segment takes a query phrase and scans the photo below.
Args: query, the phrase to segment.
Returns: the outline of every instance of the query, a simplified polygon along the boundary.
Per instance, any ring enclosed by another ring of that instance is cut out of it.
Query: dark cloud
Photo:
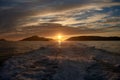
[[[4,35],[0,35],[1,39],[2,37],[10,40],[10,39],[14,38],[14,40],[19,40],[27,36],[27,37],[29,36],[36,35],[48,37],[49,35],[49,37],[51,36],[55,36],[57,34],[61,33],[65,35],[69,35],[69,36],[78,34],[83,35],[87,34],[85,35],[95,34],[93,35],[97,34],[101,34],[106,32],[110,32],[113,31],[114,28],[114,31],[119,31],[120,29],[120,28],[117,27],[119,26],[114,26],[107,28],[97,29],[91,28],[87,28],[83,26],[84,27],[72,27],[64,26],[60,24],[50,23],[43,23],[41,24],[40,24],[36,26],[29,26],[29,28],[27,27],[20,28],[18,31],[12,30],[14,31],[10,31],[7,33],[2,34]]]
[[[109,14],[109,17],[116,16],[116,15],[119,16],[119,5],[115,2],[119,2],[119,0],[0,0],[0,35],[7,34],[8,36],[11,32],[11,35],[17,32],[25,34],[31,33],[38,34],[38,33],[45,34],[47,35],[48,29],[50,33],[51,31],[55,32],[59,31],[58,29],[65,32],[67,34],[78,34],[88,32],[100,32],[97,30],[95,31],[94,29],[90,30],[88,27],[84,27],[74,28],[79,25],[85,26],[86,24],[85,19],[89,19],[89,16],[92,20],[92,16],[102,14]],[[108,19],[104,19],[107,20],[106,23],[116,22],[119,20]],[[32,23],[36,23],[37,21],[38,25],[34,26],[28,26],[26,24]],[[74,27],[68,27],[64,25],[63,22],[65,23]],[[50,24],[41,24],[41,22],[49,22]],[[69,22],[64,22],[68,20],[75,22],[73,23],[68,21]],[[115,5],[117,5],[118,6],[113,8],[111,7]],[[60,23],[58,26],[58,24],[57,25],[51,23],[58,23]],[[50,13],[53,15],[48,15],[46,14]],[[105,21],[104,23],[100,22],[105,25]],[[88,25],[92,24],[93,26],[93,23],[91,23]],[[98,22],[93,22],[96,23],[98,24]],[[109,7],[109,11],[108,8],[105,7]],[[110,11],[112,10],[113,12]],[[79,13],[82,12],[81,14]],[[53,14],[56,13],[58,14]],[[23,27],[24,24],[25,26]],[[45,26],[48,25],[50,26]],[[102,29],[101,32],[103,31]],[[111,26],[113,26],[112,24]],[[42,16],[43,15],[45,16]],[[82,22],[84,23],[81,23]]]

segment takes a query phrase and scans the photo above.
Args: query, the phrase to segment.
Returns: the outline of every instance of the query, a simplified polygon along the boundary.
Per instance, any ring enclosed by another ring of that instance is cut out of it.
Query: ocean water
[[[16,55],[18,56],[13,56],[10,58],[6,59],[3,65],[1,66],[0,71],[0,80],[120,80],[119,74],[120,72],[120,56],[118,55],[113,55],[114,53],[118,53],[119,55],[120,43],[118,40],[117,42],[113,41],[90,41],[66,42],[62,42],[61,46],[59,43],[55,42],[36,42],[32,41],[34,42],[0,42],[0,60],[6,56]],[[109,52],[113,52],[113,54],[109,54]],[[19,55],[17,54],[22,54],[25,53],[24,55]],[[28,54],[25,52],[29,52]]]
[[[59,46],[57,42],[53,42],[41,41],[42,42],[36,41],[29,41],[31,42],[27,41],[22,41],[24,42],[0,42],[0,55],[13,54],[20,54],[32,51],[33,50],[39,49],[41,47],[54,45]],[[120,41],[79,41],[75,42],[71,41],[73,42],[64,42],[61,44],[66,44],[77,45],[81,44],[81,43],[91,47],[94,47],[98,49],[102,49],[107,51],[116,53],[120,53]],[[62,47],[64,47],[63,45]]]
[[[87,45],[90,46],[100,49],[106,50],[107,51],[116,53],[120,53],[120,41],[81,41],[78,43],[82,43]]]

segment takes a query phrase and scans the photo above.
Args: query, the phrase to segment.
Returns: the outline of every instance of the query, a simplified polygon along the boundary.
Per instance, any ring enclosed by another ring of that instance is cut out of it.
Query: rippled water
[[[28,54],[21,55],[17,56],[14,56],[6,60],[2,66],[1,65],[0,74],[0,80],[119,80],[120,78],[119,76],[120,70],[119,71],[120,65],[120,56],[111,54],[107,51],[114,52],[120,53],[116,51],[119,51],[120,43],[120,42],[116,42],[98,41],[81,41],[79,42],[64,42],[60,45],[59,43],[53,42],[1,42],[0,53],[3,54],[20,54],[22,53],[29,52],[30,53]],[[93,47],[88,47],[88,46],[92,46]],[[98,48],[100,49],[95,49]],[[39,49],[37,50],[34,49]],[[103,49],[105,50],[100,50]],[[31,50],[36,50],[34,51]],[[33,51],[31,52],[28,51]],[[1,60],[1,56],[0,58]]]
[[[82,43],[85,44],[89,46],[94,46],[95,48],[102,49],[106,50],[111,52],[120,53],[120,41],[81,41],[78,43]]]
[[[39,48],[43,46],[58,45],[56,42],[48,42],[44,41],[40,42],[30,41],[32,42],[0,42],[0,55],[11,54],[18,54],[19,52],[19,54],[31,51]],[[120,41],[80,41],[76,42],[65,42],[61,44],[67,44],[65,43],[69,44],[73,44],[77,45],[75,44],[79,45],[79,43],[85,44],[86,45],[94,47],[93,46],[96,48],[102,49],[112,52],[120,53]]]

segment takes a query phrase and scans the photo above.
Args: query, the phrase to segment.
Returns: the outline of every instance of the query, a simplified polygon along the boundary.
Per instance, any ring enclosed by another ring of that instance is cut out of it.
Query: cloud
[[[2,35],[0,37],[3,37],[7,39],[15,38],[17,40],[21,39],[27,36],[37,35],[41,36],[52,37],[56,35],[57,34],[61,33],[65,35],[69,35],[69,36],[81,34],[81,35],[85,35],[86,33],[86,35],[91,34],[101,34],[107,32],[109,32],[114,29],[114,31],[118,31],[120,30],[117,26],[115,29],[115,26],[108,28],[99,29],[91,28],[83,27],[85,28],[77,27],[72,27],[64,26],[60,24],[50,23],[43,23],[38,25],[34,26],[36,25],[32,26],[29,26],[29,28],[27,27],[23,27],[18,29],[18,27],[16,31],[15,30],[11,31],[10,31],[7,33],[5,33]],[[116,29],[118,30],[115,30]]]
[[[115,0],[0,0],[0,35],[6,34],[9,35],[9,34],[12,35],[16,32],[19,32],[19,34],[27,34],[28,32],[32,34],[32,32],[28,31],[27,33],[27,30],[33,29],[34,33],[44,33],[44,30],[50,30],[55,29],[54,25],[46,29],[46,26],[44,26],[44,28],[39,24],[46,23],[57,24],[61,24],[65,29],[64,33],[65,32],[67,33],[68,30],[72,32],[74,33],[72,34],[80,34],[81,32],[83,33],[87,31],[89,32],[93,30],[95,31],[96,33],[97,29],[108,28],[112,26],[118,26],[119,24],[118,20],[120,20],[116,18],[114,19],[112,18],[116,16],[119,17],[119,7],[114,7],[113,9],[113,6],[118,6],[120,5],[119,1]],[[37,30],[36,26],[39,26],[39,30]],[[113,28],[113,30],[117,30],[115,29]],[[24,27],[25,29],[25,30],[23,29]],[[65,30],[68,29],[67,31]],[[32,25],[32,29],[31,27]],[[92,30],[90,30],[91,28]],[[11,33],[13,34],[10,34]]]

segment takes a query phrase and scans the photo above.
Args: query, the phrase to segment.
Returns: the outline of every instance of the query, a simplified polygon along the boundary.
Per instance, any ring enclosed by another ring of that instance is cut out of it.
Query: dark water
[[[117,42],[113,41],[89,41],[69,42],[62,42],[61,47],[59,43],[55,42],[36,42],[32,41],[34,42],[0,42],[0,58],[1,64],[4,60],[5,62],[1,67],[0,75],[2,80],[119,80],[120,78],[119,76],[120,70],[119,71],[120,65],[120,56],[116,55],[112,55],[115,54],[120,54],[119,52],[120,47],[120,43],[118,40]],[[26,55],[21,55],[21,54],[25,54]],[[12,55],[16,55],[18,56],[14,56]],[[13,56],[14,57],[10,58],[12,56]],[[29,52],[29,54],[26,53]],[[112,54],[108,54],[111,53],[113,53]],[[15,73],[17,72],[18,74]],[[57,56],[56,54],[57,52]]]
[[[28,42],[30,41],[26,42],[28,41],[24,42],[0,42],[0,55],[9,54],[15,54],[28,52],[39,48],[43,46],[58,45],[57,42],[50,42],[44,41],[40,42],[32,41]],[[106,50],[112,52],[120,53],[120,41],[81,41],[77,42],[63,42],[62,44],[66,43],[73,44],[77,44],[78,45],[80,43],[85,44],[89,46],[95,46],[97,48]]]
[[[43,46],[45,46],[58,45],[58,43],[56,42],[50,42],[44,41],[38,42],[40,41],[36,42],[38,41],[32,41],[28,42],[30,41],[26,41],[24,42],[0,42],[0,61],[1,61],[13,55],[17,55],[25,53],[33,50],[38,49]],[[71,44],[79,45],[79,43],[80,43],[90,46],[94,46],[96,48],[103,49],[108,51],[118,53],[119,55],[120,51],[120,41],[80,41],[78,42],[63,42],[62,44],[68,43]]]

